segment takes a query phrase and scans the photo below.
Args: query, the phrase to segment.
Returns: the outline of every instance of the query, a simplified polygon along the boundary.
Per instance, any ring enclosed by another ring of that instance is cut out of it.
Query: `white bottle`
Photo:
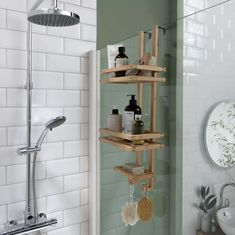
[[[115,132],[122,132],[122,115],[119,114],[118,112],[119,112],[117,108],[113,107],[112,112],[112,114],[109,114],[108,117],[108,129]]]

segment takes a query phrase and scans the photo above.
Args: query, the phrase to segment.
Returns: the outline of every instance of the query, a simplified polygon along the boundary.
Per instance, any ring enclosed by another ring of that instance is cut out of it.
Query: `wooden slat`
[[[123,77],[117,77],[102,79],[99,81],[102,83],[116,83],[120,84],[137,83],[141,82],[144,83],[161,82],[166,82],[166,78],[159,77],[155,77],[139,76],[127,76]]]
[[[127,71],[132,69],[148,71],[157,72],[166,72],[166,67],[160,67],[149,65],[141,65],[130,64],[126,65],[117,67],[110,68],[101,70],[100,74],[107,74],[119,71]]]
[[[162,138],[164,137],[164,133],[154,132],[154,133],[145,131],[147,132],[145,134],[133,135],[121,132],[117,132],[111,131],[110,130],[106,128],[102,128],[101,130],[100,128],[100,133],[103,134],[111,136],[116,137],[127,140],[131,141],[142,140],[148,140],[153,139]]]
[[[141,59],[144,55],[144,31],[140,31],[139,36],[139,59]]]
[[[114,167],[114,170],[124,176],[128,177],[130,182],[137,183],[138,181],[147,180],[153,178],[154,175],[151,173],[147,171],[146,170],[143,174],[137,175],[135,175],[127,171],[122,167],[124,166],[118,166]]]
[[[156,82],[151,84],[151,114],[150,125],[150,129],[153,133],[156,129],[156,124],[157,100],[157,84]],[[153,40],[152,55],[156,58],[158,59],[158,26],[155,26],[153,29]],[[154,174],[155,170],[155,150],[151,148],[150,152],[149,167],[149,171]],[[153,190],[154,184],[154,179],[150,179],[149,185]],[[156,71],[152,71],[152,76],[158,77]]]
[[[113,146],[125,151],[129,152],[133,152],[144,151],[154,149],[160,149],[164,148],[164,146],[163,144],[154,142],[155,143],[150,143],[146,142],[145,144],[141,145],[133,145],[131,142],[120,139],[112,139],[109,137],[101,137],[100,140],[101,142],[106,143],[113,145]]]
[[[156,58],[158,58],[158,35],[159,29],[157,24],[153,29],[153,42],[152,51],[152,55]]]
[[[141,31],[139,34],[139,60],[143,58],[144,54],[144,31]],[[138,89],[137,98],[138,105],[142,108],[143,96],[143,83],[138,83],[137,88]],[[139,165],[141,165],[141,154],[142,156],[141,152],[137,152],[136,155],[136,163]],[[142,73],[141,75],[143,75]]]
[[[138,87],[137,98],[137,102],[138,104],[141,108],[142,109],[143,94],[143,83],[138,83],[137,87],[138,85],[137,89]]]

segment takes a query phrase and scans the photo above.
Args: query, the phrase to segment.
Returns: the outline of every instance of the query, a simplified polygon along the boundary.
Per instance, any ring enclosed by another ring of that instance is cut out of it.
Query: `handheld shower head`
[[[45,128],[38,140],[36,144],[36,147],[41,148],[41,146],[45,137],[49,130],[51,131],[53,129],[61,125],[66,121],[66,117],[62,116],[60,116],[56,117],[57,118],[51,120],[46,123]]]
[[[45,127],[51,130],[54,128],[55,128],[61,125],[66,121],[66,117],[62,116],[58,116],[60,117],[56,117],[56,118],[51,120],[46,123]]]

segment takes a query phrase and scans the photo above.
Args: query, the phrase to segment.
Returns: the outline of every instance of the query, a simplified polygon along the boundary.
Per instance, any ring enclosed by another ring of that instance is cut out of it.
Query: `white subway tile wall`
[[[235,23],[235,16],[234,14],[235,4],[232,0],[232,2],[220,5],[208,10],[189,17],[179,23],[184,25],[184,33],[183,42],[185,57],[184,55],[183,74],[180,76],[183,80],[183,97],[184,101],[183,106],[183,224],[183,235],[195,234],[195,230],[200,227],[200,212],[194,204],[200,202],[196,192],[196,188],[202,185],[209,185],[214,193],[219,194],[220,187],[225,183],[230,182],[235,180],[234,168],[227,170],[215,167],[208,158],[204,142],[203,134],[204,125],[210,110],[217,102],[224,100],[235,100],[235,95],[234,90],[235,86],[234,73],[233,69],[234,65],[235,55],[234,32],[230,26]],[[222,1],[217,0],[213,1],[203,0],[198,1],[190,0],[184,0],[184,14],[195,12],[207,6],[211,6]],[[231,203],[235,205],[235,191],[232,189],[225,192],[227,198],[231,199]]]
[[[45,123],[52,118],[64,114],[67,118],[66,123],[49,133],[37,158],[36,170],[38,205],[39,211],[48,213],[48,217],[55,217],[59,220],[56,226],[48,229],[44,234],[53,235],[88,235],[88,107],[88,51],[96,48],[96,0],[61,0],[58,6],[74,12],[81,16],[81,25],[64,28],[56,28],[33,25],[33,80],[34,88],[33,92],[32,129],[32,142],[35,143],[44,128]],[[0,7],[0,196],[0,228],[8,220],[13,219],[22,220],[25,206],[26,166],[25,156],[18,156],[16,151],[18,146],[23,146],[26,142],[26,92],[24,88],[26,82],[27,68],[27,12],[36,0],[0,0]],[[51,1],[45,1],[41,7],[48,7]]]

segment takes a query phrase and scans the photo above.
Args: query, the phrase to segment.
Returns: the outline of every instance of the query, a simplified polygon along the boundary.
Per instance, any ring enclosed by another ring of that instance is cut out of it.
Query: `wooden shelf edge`
[[[133,145],[132,143],[125,140],[119,138],[111,139],[111,137],[100,137],[100,140],[101,142],[113,145],[113,146],[128,152],[138,152],[143,151],[156,149],[160,149],[164,148],[164,144],[158,143],[151,143],[145,142],[145,144],[141,145]]]
[[[122,77],[114,77],[102,79],[99,81],[102,83],[117,83],[121,84],[136,83],[140,83],[138,82],[145,83],[159,82],[163,83],[166,82],[166,78],[161,77],[157,77],[141,76],[126,76]]]
[[[99,72],[102,74],[107,74],[120,71],[125,71],[133,69],[140,70],[156,72],[166,72],[166,67],[160,67],[148,65],[142,65],[128,64],[130,65],[125,65],[123,66],[110,68],[104,69]]]
[[[148,180],[153,178],[154,176],[154,174],[149,172],[150,171],[145,170],[145,173],[139,175],[135,175],[129,172],[122,167],[124,166],[117,166],[113,168],[115,169],[114,170],[118,173],[129,178],[129,181],[133,182],[134,183],[135,183],[142,180]]]
[[[100,133],[106,135],[107,135],[124,139],[131,141],[140,140],[146,140],[162,138],[165,136],[164,133],[156,132],[152,132],[146,131],[146,133],[144,134],[137,135],[133,135],[121,132],[117,132],[111,131],[110,130],[106,128],[102,128],[101,130],[100,128]]]

